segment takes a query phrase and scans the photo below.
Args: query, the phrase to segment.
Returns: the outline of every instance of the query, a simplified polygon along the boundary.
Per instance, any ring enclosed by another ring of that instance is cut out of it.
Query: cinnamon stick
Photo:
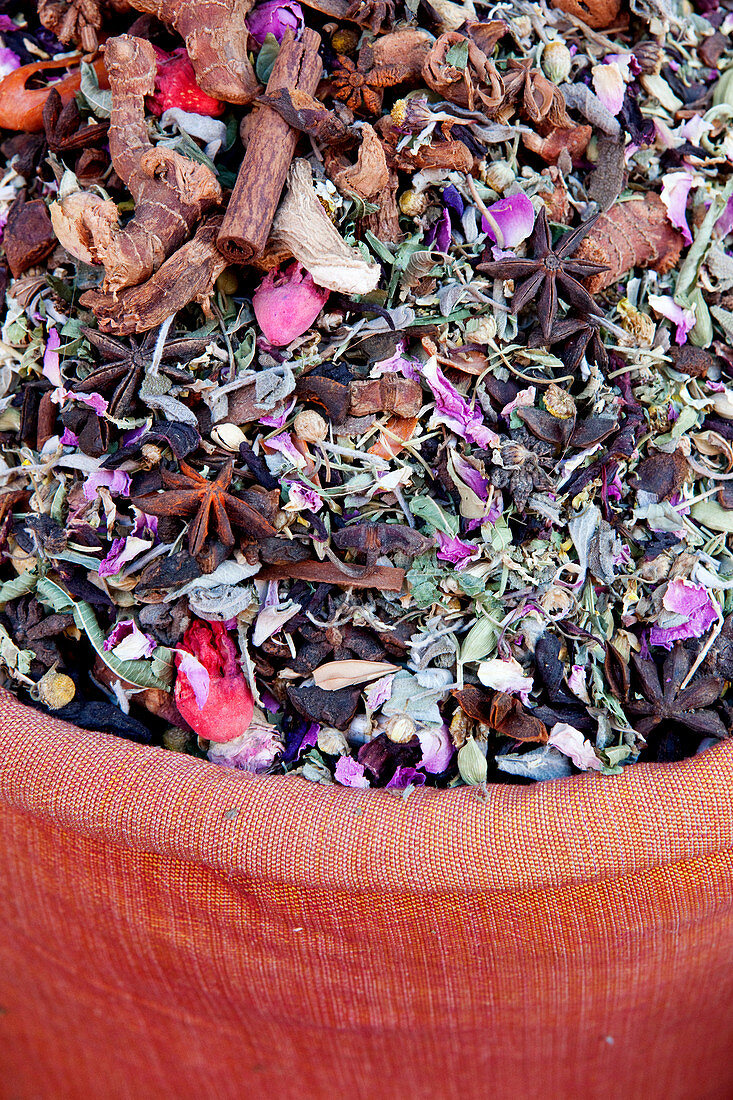
[[[292,127],[272,108],[263,105],[257,107],[245,154],[217,242],[218,249],[232,262],[245,264],[260,256],[264,251],[278,204],[299,136],[298,131]],[[275,96],[281,89],[298,90],[313,95],[322,76],[322,62],[318,51],[321,42],[320,34],[307,27],[297,42],[291,29],[286,32],[266,88],[267,96]]]
[[[301,562],[290,562],[278,565],[269,565],[259,571],[258,578],[262,580],[299,579],[319,583],[330,583],[343,587],[374,588],[386,591],[401,591],[405,575],[404,570],[387,566],[377,566],[372,570],[360,577],[352,577],[345,574],[330,562],[312,560]]]

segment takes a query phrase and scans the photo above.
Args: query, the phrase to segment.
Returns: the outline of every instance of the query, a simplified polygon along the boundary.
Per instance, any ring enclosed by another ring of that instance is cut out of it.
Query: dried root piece
[[[105,266],[104,290],[117,294],[121,289],[144,282],[188,237],[204,212],[221,202],[221,188],[210,169],[166,148],[152,146],[148,137],[143,98],[154,91],[156,61],[153,47],[143,40],[124,35],[107,42],[106,61],[113,100],[109,138],[113,166],[135,199],[135,216],[122,230],[119,225],[116,205],[88,192],[76,192],[51,205],[51,217],[56,235],[66,249],[81,260]]]
[[[248,32],[245,19],[253,4],[253,0],[131,0],[132,6],[138,11],[155,15],[162,22],[171,27],[184,39],[189,57],[193,65],[199,87],[213,97],[230,103],[242,105],[250,103],[261,90],[247,55]]]
[[[315,283],[325,288],[349,294],[364,294],[376,288],[380,274],[380,265],[363,260],[360,253],[346,244],[328,217],[313,188],[311,168],[306,160],[298,159],[291,166],[288,178],[288,192],[279,209],[273,225],[272,238],[275,243],[287,246],[292,254],[311,274]]]
[[[73,43],[78,45],[86,52],[93,52],[97,50],[99,42],[98,33],[102,27],[106,18],[113,13],[123,13],[130,10],[130,4],[125,0],[38,0],[38,14],[41,24],[55,35],[65,45]]]
[[[207,219],[197,231],[193,239],[184,244],[170,259],[165,262],[145,284],[123,290],[117,297],[94,290],[86,292],[81,298],[81,305],[95,312],[101,332],[123,335],[145,332],[159,325],[170,316],[192,302],[198,302],[206,311],[217,278],[228,265],[228,261],[216,248],[216,238],[221,225],[221,215]]]
[[[585,285],[590,293],[594,294],[615,282],[634,267],[650,267],[662,274],[672,269],[678,261],[685,239],[668,221],[666,208],[656,193],[649,193],[643,198],[615,204],[608,212],[600,217],[577,251],[576,258],[605,265],[609,269],[586,280]]]

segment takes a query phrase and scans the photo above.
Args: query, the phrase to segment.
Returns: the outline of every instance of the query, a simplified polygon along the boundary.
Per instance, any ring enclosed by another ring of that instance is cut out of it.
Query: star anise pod
[[[490,277],[516,281],[512,301],[512,310],[516,315],[530,300],[537,299],[537,312],[544,337],[549,338],[558,308],[558,285],[569,302],[582,312],[602,316],[601,310],[579,280],[598,273],[605,269],[600,265],[571,258],[596,221],[598,216],[562,236],[554,248],[546,211],[544,207],[537,216],[530,240],[531,258],[511,258],[484,261],[476,268]]]
[[[157,335],[154,331],[140,340],[131,338],[126,342],[83,326],[83,335],[104,357],[105,362],[89,374],[83,381],[75,383],[70,387],[73,392],[82,394],[99,393],[108,399],[107,413],[119,419],[133,412],[139,402],[139,390],[150,362]],[[79,436],[81,449],[86,453],[96,455],[104,453],[109,445],[109,424],[89,407],[70,405],[62,414],[63,423]],[[165,345],[159,370],[174,382],[183,384],[192,382],[192,375],[166,360],[185,361],[204,350],[208,340],[185,338]]]
[[[372,68],[367,54],[362,53],[356,62],[345,56],[338,56],[339,68],[334,71],[330,79],[331,95],[344,102],[352,111],[377,115],[381,108],[385,85],[380,84],[379,72]]]
[[[395,7],[394,0],[351,0],[344,17],[348,20],[352,20],[362,27],[367,28],[375,35],[382,31],[388,30],[393,26],[395,17]]]
[[[719,699],[726,682],[718,676],[696,676],[685,688],[681,687],[691,667],[693,655],[677,642],[663,663],[661,679],[655,662],[632,655],[633,664],[638,678],[638,686],[643,698],[626,704],[627,712],[636,719],[635,728],[637,732],[646,735],[664,722],[672,722],[702,736],[727,737],[728,732],[718,713],[709,708]]]
[[[161,468],[164,491],[134,498],[133,503],[143,511],[161,517],[179,516],[192,518],[188,532],[188,549],[194,557],[201,551],[212,527],[222,544],[230,549],[235,543],[232,524],[251,536],[261,538],[276,535],[276,529],[250,505],[227,491],[233,475],[233,460],[229,460],[211,482],[184,461],[180,461],[180,473]]]
[[[43,120],[46,141],[50,150],[58,154],[79,150],[102,143],[106,138],[110,122],[93,122],[82,125],[83,120],[74,99],[64,105],[57,90],[52,88],[44,105]]]
[[[560,343],[564,345],[559,355],[568,371],[575,372],[579,367],[584,356],[591,362],[604,369],[608,367],[609,360],[600,329],[600,318],[592,313],[579,318],[567,318],[555,322],[548,337],[543,336],[539,330],[532,334],[528,342],[529,347],[552,346]]]

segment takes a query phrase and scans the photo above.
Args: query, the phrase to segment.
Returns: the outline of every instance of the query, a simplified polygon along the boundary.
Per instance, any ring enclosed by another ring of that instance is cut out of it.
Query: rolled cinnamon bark
[[[218,249],[232,262],[243,264],[250,263],[264,252],[274,217],[299,136],[297,132],[271,107],[259,106],[251,128],[246,150],[217,242]],[[322,76],[322,62],[318,51],[321,40],[318,32],[306,27],[300,41],[295,40],[292,30],[287,30],[267,85],[267,95],[273,95],[281,89],[298,89],[313,95]]]

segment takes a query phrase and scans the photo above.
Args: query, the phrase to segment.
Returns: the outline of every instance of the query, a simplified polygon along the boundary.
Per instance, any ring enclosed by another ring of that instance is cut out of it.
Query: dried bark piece
[[[142,285],[123,290],[117,297],[94,290],[88,291],[81,296],[80,303],[94,312],[101,332],[123,335],[144,332],[159,325],[170,316],[195,301],[206,310],[217,278],[228,265],[228,261],[217,249],[216,240],[221,224],[221,217],[210,218],[199,228],[192,240],[187,242]]]
[[[153,94],[156,70],[155,51],[150,43],[125,35],[109,40],[105,55],[113,101],[109,132],[110,151],[114,167],[135,200],[135,213],[124,229],[120,228],[116,204],[89,192],[75,192],[51,206],[51,217],[58,240],[77,258],[106,267],[103,289],[114,294],[124,288],[144,282],[159,268],[168,256],[186,240],[203,213],[221,201],[221,189],[214,173],[208,168],[159,145],[155,148],[149,140],[143,97]]]
[[[368,52],[373,68],[379,72],[385,87],[406,83],[421,83],[423,65],[434,41],[430,34],[422,30],[410,29],[389,33],[362,47],[362,51]]]
[[[310,136],[320,143],[330,146],[347,138],[349,130],[333,111],[329,110],[325,105],[302,88],[296,87],[291,89],[281,87],[258,98],[257,104],[272,108],[292,128]]]
[[[36,264],[53,250],[56,241],[47,207],[40,198],[26,203],[24,193],[14,203],[10,210],[2,241],[12,275],[16,278]]]
[[[350,413],[356,417],[378,412],[390,412],[402,417],[417,417],[422,406],[422,388],[417,381],[387,376],[363,382],[355,381],[350,383]]]
[[[667,353],[672,359],[676,370],[695,378],[706,377],[709,370],[715,364],[716,358],[710,351],[696,347],[689,343],[679,346],[672,346]]]
[[[291,685],[287,687],[288,699],[297,712],[307,719],[340,729],[347,728],[357,709],[361,695],[361,687],[344,688],[337,691],[326,691],[316,686],[300,687]]]
[[[397,243],[401,241],[404,235],[399,225],[399,210],[397,202],[397,196],[399,188],[399,178],[397,172],[390,168],[388,182],[383,191],[378,195],[373,197],[378,210],[360,219],[358,224],[360,232],[371,231],[378,239]]]
[[[583,21],[588,26],[594,29],[600,29],[608,27],[614,22],[620,12],[621,0],[551,0],[551,4],[555,8],[568,13]]]
[[[277,244],[287,245],[293,256],[307,269],[318,286],[348,294],[364,294],[376,288],[381,272],[379,265],[365,261],[357,250],[347,245],[332,223],[314,191],[311,168],[307,161],[299,159],[291,166],[288,178],[288,192],[279,209],[273,225],[272,237]]]
[[[470,110],[479,109],[489,117],[497,111],[504,98],[504,85],[493,63],[472,40],[457,32],[449,32],[441,35],[431,48],[423,64],[422,71],[426,84],[435,92],[454,103]],[[466,59],[460,67],[455,60],[462,50]]]
[[[593,133],[591,125],[580,125],[569,129],[556,129],[546,136],[535,133],[525,133],[521,135],[522,141],[526,148],[540,156],[546,163],[555,165],[562,154],[567,153],[572,160],[577,160],[584,154]]]
[[[634,267],[651,267],[662,275],[672,269],[677,262],[684,246],[684,237],[668,221],[666,208],[656,193],[649,193],[642,198],[617,203],[605,214],[600,217],[577,251],[576,258],[604,264],[609,270],[585,279],[585,287],[593,295],[614,283]]]
[[[345,419],[349,408],[349,386],[332,379],[321,376],[308,374],[301,377],[296,384],[295,392],[299,399],[319,405],[326,410],[330,418],[334,423],[339,424]]]
[[[404,582],[405,570],[384,566],[377,566],[363,576],[348,576],[337,566],[328,561],[313,561],[293,562],[282,565],[270,565],[260,571],[257,579],[268,580],[299,579],[317,583],[332,584],[342,587],[371,588],[387,591],[401,591]]]
[[[345,165],[344,159],[333,157],[326,159],[326,171],[341,193],[354,193],[367,202],[388,188],[390,183],[390,172],[382,143],[373,127],[366,122],[362,128],[362,142],[358,152],[356,165]]]
[[[252,101],[261,89],[248,58],[248,31],[245,19],[253,4],[253,0],[131,0],[132,7],[141,12],[153,14],[162,22],[173,28],[183,38],[200,88],[211,96],[229,103],[245,105]]]
[[[670,453],[654,451],[641,462],[632,476],[632,484],[637,488],[655,495],[659,501],[665,500],[677,493],[689,475],[690,469],[686,458],[680,449]]]
[[[549,736],[547,728],[544,723],[526,711],[518,699],[509,694],[498,692],[494,696],[490,709],[489,723],[499,734],[521,741],[534,741],[546,744]]]

